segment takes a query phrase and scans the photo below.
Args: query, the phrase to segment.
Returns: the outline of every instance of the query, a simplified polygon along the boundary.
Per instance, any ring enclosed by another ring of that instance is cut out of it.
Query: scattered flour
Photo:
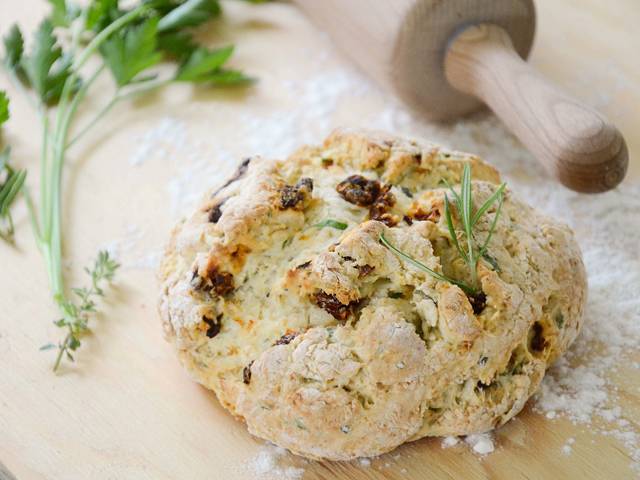
[[[163,206],[177,218],[188,213],[205,189],[223,180],[243,156],[260,153],[265,156],[285,156],[304,143],[317,143],[335,127],[341,125],[382,129],[401,134],[429,139],[451,147],[476,153],[498,167],[511,188],[522,198],[546,212],[570,224],[574,229],[583,252],[589,280],[589,293],[582,333],[566,355],[550,369],[535,399],[534,408],[550,420],[565,418],[594,432],[613,437],[622,443],[635,464],[640,464],[640,431],[620,403],[622,394],[616,389],[616,379],[636,373],[640,362],[632,356],[640,347],[640,184],[627,181],[613,191],[593,196],[571,192],[557,184],[493,115],[479,114],[450,126],[430,124],[414,116],[388,94],[384,93],[333,53],[333,48],[324,36],[319,36],[317,49],[307,63],[274,65],[274,72],[283,67],[287,78],[270,75],[258,82],[258,94],[275,106],[262,115],[239,103],[234,113],[235,135],[220,134],[212,127],[205,140],[199,140],[180,118],[163,118],[144,135],[134,139],[138,146],[130,160],[133,169],[152,159],[170,164],[174,170],[167,180],[168,205]],[[465,440],[477,454],[485,455],[494,450],[493,440],[488,435],[470,435]],[[252,464],[256,471],[280,471],[277,461],[282,455],[265,452]],[[611,97],[588,98],[588,85],[576,85],[576,91],[601,108],[610,107]],[[618,90],[626,88],[629,80],[618,70],[609,82]],[[575,74],[582,82],[587,81],[594,67],[585,63],[585,72]],[[606,83],[607,70],[598,69],[598,76],[593,82]],[[112,246],[121,252],[133,246],[125,240]],[[442,446],[448,446],[453,440],[443,439]],[[294,469],[288,475],[303,475]]]
[[[569,455],[572,453],[573,447],[572,447],[576,440],[572,437],[566,441],[562,448],[562,453],[565,455]]]
[[[490,433],[484,433],[482,434],[475,434],[469,435],[465,437],[465,443],[469,445],[476,454],[483,455],[488,455],[494,451],[494,444],[493,439]]]
[[[443,438],[441,444],[442,448],[449,448],[458,445],[459,441],[460,440],[456,437],[452,436],[448,436]]]
[[[259,449],[258,453],[245,464],[246,470],[254,480],[300,480],[304,474],[304,469],[286,464],[288,460],[287,453],[285,449],[271,445],[265,445]]]
[[[360,465],[365,466],[363,467],[368,467],[371,465],[371,461],[370,459],[365,457],[366,458],[360,458],[359,461]]]

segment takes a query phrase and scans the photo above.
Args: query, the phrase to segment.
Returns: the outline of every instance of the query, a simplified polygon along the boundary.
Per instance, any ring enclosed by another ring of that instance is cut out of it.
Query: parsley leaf
[[[118,8],[118,0],[92,0],[87,7],[86,14],[85,26],[87,30],[101,30],[108,24],[121,14]]]
[[[80,11],[77,7],[67,4],[66,0],[47,0],[50,5],[52,6],[51,21],[54,26],[64,27],[68,27],[74,19],[78,17]]]
[[[9,119],[9,100],[5,92],[0,90],[0,126]]]
[[[129,84],[141,72],[159,63],[162,58],[162,54],[156,50],[158,18],[151,18],[138,25],[117,33],[104,43],[100,49],[106,63],[109,67],[119,87]]]
[[[4,64],[10,69],[15,69],[20,66],[24,51],[24,41],[23,36],[18,26],[14,24],[7,35],[3,39],[5,51]]]
[[[198,47],[192,35],[187,32],[177,31],[179,32],[164,32],[158,36],[158,48],[164,52],[169,58],[181,61],[186,61]]]
[[[188,0],[175,8],[172,9],[162,17],[158,25],[159,31],[167,31],[187,27],[192,27],[200,25],[220,14],[221,10],[218,0]]]
[[[177,71],[175,79],[178,81],[202,81],[206,80],[208,75],[212,73],[224,64],[229,59],[233,52],[234,46],[229,46],[211,51],[202,47],[195,50]]]
[[[71,59],[63,55],[62,49],[57,44],[57,40],[53,33],[53,24],[48,20],[43,20],[35,35],[34,42],[30,55],[24,58],[24,67],[30,84],[38,94],[42,102],[46,104],[55,104],[59,98],[64,84],[70,74]]]
[[[237,70],[219,70],[212,72],[200,80],[216,86],[228,86],[243,85],[256,81],[253,77],[248,76]]]

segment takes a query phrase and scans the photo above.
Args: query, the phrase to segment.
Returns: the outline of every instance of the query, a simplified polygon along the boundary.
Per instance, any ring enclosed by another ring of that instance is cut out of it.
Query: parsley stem
[[[47,204],[48,195],[49,162],[48,164],[49,152],[49,143],[50,139],[49,128],[49,118],[45,106],[43,105],[38,109],[42,119],[42,147],[40,163],[41,163],[40,174],[40,208],[41,212],[40,219],[43,222],[41,231],[44,240],[47,240],[49,235],[49,228],[45,220],[47,217],[45,209]]]
[[[164,86],[172,82],[172,78],[154,82],[150,82],[138,88],[122,94],[119,89],[109,102],[95,115],[93,119],[78,132],[69,142],[66,147],[68,149],[78,141],[89,131],[119,102],[139,95]]]
[[[72,65],[72,69],[76,74],[79,70],[86,62],[97,50],[108,37],[129,23],[137,18],[149,8],[148,4],[143,4],[115,20],[96,35],[82,51]]]

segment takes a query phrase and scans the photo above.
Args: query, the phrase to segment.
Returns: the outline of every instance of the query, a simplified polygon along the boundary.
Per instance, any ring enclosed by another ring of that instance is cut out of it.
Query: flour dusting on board
[[[433,125],[413,117],[408,111],[333,54],[331,45],[323,37],[318,53],[305,64],[289,65],[287,80],[268,76],[256,86],[258,95],[272,99],[273,108],[261,115],[238,106],[235,135],[218,134],[213,127],[205,140],[199,140],[179,118],[162,119],[146,134],[136,139],[138,146],[129,163],[135,168],[152,158],[178,165],[175,156],[179,157],[179,170],[169,179],[166,187],[169,204],[164,206],[177,217],[187,214],[206,189],[222,181],[243,157],[254,154],[282,157],[304,143],[318,143],[336,126],[375,128],[436,141],[450,147],[476,153],[499,168],[508,184],[521,198],[572,226],[582,249],[589,278],[589,293],[582,333],[569,352],[550,369],[534,401],[534,409],[541,413],[539,421],[557,422],[566,419],[583,426],[585,431],[614,437],[623,445],[635,466],[640,465],[640,433],[621,406],[614,379],[626,377],[639,359],[633,356],[640,344],[640,184],[624,183],[614,191],[592,196],[570,192],[551,180],[529,153],[510,135],[495,117],[483,114],[448,127]],[[283,466],[288,455],[274,447],[267,447],[248,463],[256,479],[295,479],[302,477],[303,469]],[[494,451],[494,440],[489,436],[469,436],[463,443],[480,456]],[[560,449],[567,456],[580,445],[572,437]],[[453,438],[442,441],[442,447],[451,447],[459,442]],[[307,82],[292,79],[305,77],[315,72]],[[605,98],[593,102],[606,107]],[[586,73],[576,75],[583,80],[589,77]],[[615,85],[625,85],[618,78]]]
[[[265,445],[260,448],[255,456],[246,463],[244,470],[252,476],[250,477],[259,480],[301,480],[304,474],[304,469],[299,467],[292,466],[287,464],[287,452],[285,449],[271,445]]]

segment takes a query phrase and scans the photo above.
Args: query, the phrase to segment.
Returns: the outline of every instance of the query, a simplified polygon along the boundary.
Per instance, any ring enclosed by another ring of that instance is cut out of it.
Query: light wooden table
[[[253,458],[261,445],[218,405],[213,395],[189,381],[163,338],[155,310],[157,288],[152,269],[124,267],[102,316],[95,323],[95,333],[78,353],[78,363],[53,376],[50,357],[37,351],[40,345],[58,338],[45,275],[23,210],[18,216],[17,251],[0,243],[0,479],[11,478],[7,470],[19,479],[253,479],[241,466]],[[171,87],[147,102],[118,107],[100,129],[72,152],[65,182],[65,222],[73,227],[65,231],[66,247],[71,263],[67,272],[71,285],[83,281],[81,268],[94,256],[98,247],[125,235],[131,224],[145,227],[130,258],[157,250],[174,221],[166,185],[180,172],[179,162],[163,163],[156,158],[134,169],[129,161],[141,136],[164,115],[172,115],[188,126],[189,139],[202,139],[214,162],[217,150],[211,139],[229,136],[252,115],[264,115],[283,102],[283,82],[289,77],[303,80],[323,40],[293,6],[275,3],[257,7],[229,4],[228,21],[215,38],[235,40],[239,46],[235,63],[258,75],[262,81],[250,94],[194,91],[184,86]],[[527,409],[497,433],[497,451],[483,459],[462,448],[441,449],[440,439],[426,439],[404,446],[364,467],[356,463],[303,463],[306,480],[342,478],[356,479],[611,478],[621,479],[634,477],[626,451],[618,443],[563,420],[549,421]],[[531,59],[542,71],[612,117],[626,136],[632,161],[631,177],[640,179],[640,61],[640,7],[636,0],[595,0],[539,0],[539,30]],[[13,118],[4,135],[14,148],[14,162],[36,169],[39,133],[36,118],[2,76],[0,88],[8,89],[14,99]],[[0,4],[1,28],[5,31],[12,19],[29,30],[34,28],[46,6],[39,0],[20,0]],[[620,395],[629,406],[638,405],[640,380],[637,369],[618,381]],[[355,124],[373,101],[364,96],[358,108],[337,115],[341,124]],[[577,438],[571,455],[563,456],[560,449],[569,436]],[[242,142],[229,150],[233,156],[251,153]],[[327,62],[338,67],[344,60],[330,50]],[[101,98],[95,98],[84,115],[96,108]],[[580,84],[586,71],[589,83]]]

